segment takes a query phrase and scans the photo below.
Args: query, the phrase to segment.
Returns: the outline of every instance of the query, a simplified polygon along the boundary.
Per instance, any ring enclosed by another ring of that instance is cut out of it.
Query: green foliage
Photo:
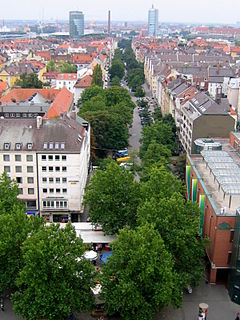
[[[240,41],[236,40],[235,41],[235,46],[240,46]]]
[[[120,78],[118,76],[114,76],[112,80],[111,81],[111,86],[120,86]]]
[[[174,261],[170,253],[167,252],[163,241],[159,233],[150,224],[146,224],[134,230],[129,230],[128,228],[121,230],[119,235],[115,243],[113,243],[113,254],[103,269],[102,284],[102,289],[105,300],[105,307],[109,315],[120,314],[121,319],[151,320],[154,314],[164,306],[169,305],[174,298],[173,296],[174,292],[175,274],[173,270]]]
[[[16,289],[15,285],[15,281],[21,269],[23,263],[22,258],[21,248],[24,242],[27,238],[30,233],[36,230],[43,224],[43,220],[37,217],[28,218],[24,211],[17,207],[12,204],[12,212],[8,214],[3,214],[1,211],[0,220],[0,271],[1,275],[0,280],[0,294],[4,290],[8,290],[12,292]]]
[[[177,146],[175,140],[175,136],[173,132],[173,129],[171,125],[163,123],[163,121],[156,121],[153,125],[144,127],[143,131],[143,135],[141,139],[141,143],[142,143],[140,150],[140,156],[143,157],[145,152],[147,151],[149,144],[153,141],[154,141],[159,144],[165,145],[170,149],[172,153],[176,152]]]
[[[161,234],[168,252],[170,252],[174,258],[175,262],[174,268],[178,276],[178,291],[180,292],[183,287],[187,288],[189,284],[198,285],[203,276],[204,266],[203,268],[204,246],[204,242],[199,236],[199,210],[198,206],[190,201],[186,203],[185,200],[179,192],[173,193],[170,189],[170,194],[161,194],[161,197],[151,197],[138,209],[139,222],[145,224],[146,222],[153,223],[156,230]]]
[[[144,97],[145,95],[145,93],[141,86],[139,86],[136,88],[135,97]]]
[[[102,73],[101,67],[98,63],[94,68],[92,77],[92,81],[91,85],[96,85],[101,87],[103,86]]]
[[[110,72],[110,78],[112,79],[116,76],[121,79],[123,78],[124,74],[125,67],[124,66],[123,62],[119,59],[113,59],[112,62],[109,72]]]
[[[90,262],[84,259],[77,259],[83,255],[85,248],[81,239],[76,237],[75,229],[68,223],[64,229],[60,229],[60,225],[52,225],[49,227],[42,227],[37,232],[30,234],[30,237],[25,241],[21,250],[23,258],[23,267],[18,277],[16,283],[19,289],[12,296],[13,303],[16,314],[27,320],[49,319],[47,320],[64,319],[69,318],[73,311],[80,311],[91,310],[94,301],[90,288],[94,286],[94,269]]]
[[[106,170],[97,170],[91,180],[86,192],[84,199],[89,208],[90,216],[91,220],[94,224],[98,224],[102,225],[103,231],[108,234],[114,234],[120,229],[126,226],[134,227],[136,223],[136,214],[139,201],[139,185],[134,180],[134,175],[128,171],[121,168],[113,161],[112,161],[106,165]]]
[[[122,49],[131,48],[131,40],[125,39],[123,39],[118,42],[118,47]]]
[[[149,145],[141,160],[142,160],[142,164],[144,168],[147,168],[147,171],[153,165],[157,163],[163,165],[167,165],[171,160],[171,152],[167,146],[157,143],[154,141],[149,144]]]
[[[57,68],[56,67],[55,61],[51,59],[47,64],[46,69],[47,67],[47,72],[52,72],[56,71]]]
[[[60,73],[77,73],[77,66],[72,64],[69,62],[65,62],[61,63],[58,67],[59,74]]]
[[[14,214],[15,210],[20,210],[24,211],[25,206],[23,202],[18,199],[17,197],[19,193],[18,188],[16,181],[10,179],[6,173],[4,172],[0,178],[0,216],[4,214]]]
[[[128,144],[128,130],[127,125],[131,125],[133,116],[133,110],[135,106],[127,90],[120,87],[115,86],[108,89],[103,89],[97,86],[93,86],[88,88],[83,92],[80,103],[82,103],[80,108],[79,115],[89,121],[91,125],[94,144],[92,146],[96,156],[101,157],[106,155],[109,151],[126,147]]]
[[[16,86],[20,86],[22,88],[43,88],[43,82],[38,79],[38,75],[34,73],[30,73],[28,76],[26,73],[24,73],[19,77],[21,78],[16,81]]]

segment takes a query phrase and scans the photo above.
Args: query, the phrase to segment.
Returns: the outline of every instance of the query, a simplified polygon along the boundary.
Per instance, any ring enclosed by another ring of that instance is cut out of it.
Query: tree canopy
[[[57,70],[57,68],[54,60],[51,59],[47,64],[46,69],[47,67],[47,72],[53,72]]]
[[[90,84],[95,85],[102,87],[103,85],[103,81],[102,76],[103,78],[101,66],[98,63],[94,68],[92,78],[92,83]]]
[[[174,299],[174,292],[175,274],[173,270],[174,261],[171,255],[166,249],[160,234],[150,224],[146,224],[139,227],[135,230],[131,230],[127,228],[121,230],[116,242],[112,243],[113,249],[113,254],[103,269],[102,284],[103,297],[105,298],[105,307],[109,315],[120,314],[122,319],[151,320],[154,314],[164,306],[169,305]]]
[[[16,81],[16,86],[20,86],[22,88],[43,88],[43,82],[38,79],[38,75],[34,73],[30,73],[30,74],[23,73],[20,77],[21,78]]]
[[[73,64],[72,64],[69,62],[65,62],[61,63],[58,67],[58,71],[61,73],[76,73],[77,71],[77,66]]]
[[[25,241],[21,249],[23,258],[23,266],[21,271],[18,275],[16,282],[18,289],[12,296],[13,303],[16,314],[27,320],[31,320],[44,319],[53,320],[57,319],[61,320],[69,318],[73,311],[82,311],[91,310],[94,302],[90,288],[95,286],[94,268],[89,261],[82,258],[85,248],[81,239],[76,237],[76,233],[73,227],[68,223],[65,228],[61,229],[59,224],[40,228],[37,232],[30,234],[29,238]]]
[[[124,66],[123,62],[119,59],[114,59],[113,58],[112,63],[109,71],[110,73],[111,80],[112,79],[116,76],[121,79],[123,78],[124,74],[125,67]]]
[[[91,220],[94,224],[98,224],[102,225],[103,231],[108,234],[114,234],[120,229],[126,226],[134,227],[136,223],[136,213],[140,197],[139,190],[139,185],[134,180],[134,175],[128,171],[124,170],[113,161],[112,161],[107,165],[106,170],[97,170],[91,180],[86,192],[84,199],[89,208],[90,216]]]

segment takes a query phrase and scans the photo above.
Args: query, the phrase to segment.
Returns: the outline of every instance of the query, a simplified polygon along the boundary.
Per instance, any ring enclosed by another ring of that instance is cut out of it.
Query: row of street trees
[[[154,124],[144,127],[141,142],[140,154],[142,162],[140,183],[136,181],[133,173],[120,167],[113,160],[108,160],[103,170],[99,169],[92,178],[88,187],[84,200],[89,208],[91,221],[96,224],[101,224],[105,234],[117,234],[117,240],[112,245],[114,253],[102,270],[102,293],[105,300],[105,307],[109,315],[119,314],[124,319],[150,320],[163,306],[172,305],[179,307],[182,301],[182,290],[190,285],[198,285],[203,276],[204,269],[203,264],[205,242],[199,235],[199,209],[197,205],[185,199],[185,187],[182,182],[174,176],[168,168],[172,157],[177,151],[175,127],[171,117],[163,117],[156,113],[156,120]]]
[[[120,86],[120,82],[124,76],[125,72],[125,68],[124,64],[122,60],[122,54],[120,50],[118,49],[116,49],[114,53],[114,58],[112,59],[111,66],[109,70],[111,82],[112,87],[113,86]]]
[[[94,86],[94,85],[89,88],[85,89],[79,101],[79,106],[80,108],[79,115],[90,122],[92,129],[92,148],[93,152],[92,155],[94,158],[106,156],[109,152],[126,147],[128,144],[128,126],[130,126],[132,122],[134,105],[127,90],[117,86],[114,86],[108,89],[104,89],[99,86]]]

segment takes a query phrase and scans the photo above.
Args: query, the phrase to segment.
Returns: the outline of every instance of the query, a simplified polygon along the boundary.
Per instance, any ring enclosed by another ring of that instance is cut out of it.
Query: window
[[[56,155],[55,158],[56,161],[59,161],[60,160],[60,156],[58,155]]]
[[[4,143],[4,150],[9,150],[10,148],[10,143]]]
[[[54,193],[54,189],[52,188],[50,188],[49,191],[50,193]]]
[[[60,178],[56,178],[56,183],[60,183]]]
[[[51,176],[49,179],[49,183],[53,183],[54,181],[54,180]]]
[[[49,172],[53,172],[53,167],[51,165],[49,168]]]
[[[57,141],[55,144],[55,149],[59,149],[59,143]]]
[[[234,230],[231,230],[230,233],[230,242],[233,242],[234,236]]]
[[[44,162],[46,159],[46,155],[42,155],[41,157]]]
[[[228,252],[227,264],[230,264],[232,255],[232,253],[233,252],[229,251]]]
[[[60,167],[55,167],[56,172],[59,172],[60,171]]]
[[[60,193],[60,189],[58,187],[56,190],[56,193]]]
[[[65,149],[65,143],[63,141],[61,144],[61,149]]]
[[[64,208],[67,208],[67,201],[64,201]]]
[[[29,173],[33,173],[33,166],[27,166],[27,172]]]
[[[65,167],[62,167],[62,171],[65,172],[67,171],[67,167],[63,166]]]
[[[18,173],[22,172],[22,167],[20,166],[16,166],[15,169],[16,173]]]
[[[16,143],[15,146],[16,151],[17,150],[21,150],[22,148],[22,144],[20,143]]]
[[[6,161],[10,161],[10,155],[3,155],[3,160]]]
[[[48,158],[49,161],[52,161],[53,159],[53,155],[49,155]]]
[[[47,193],[47,189],[45,188],[43,188],[43,193]]]
[[[56,201],[56,208],[59,208],[59,201]]]
[[[36,200],[29,200],[31,201],[27,201],[27,208],[36,208]]]
[[[67,178],[62,178],[62,183],[67,183]]]
[[[30,150],[32,150],[33,146],[33,144],[32,143],[28,143],[27,145],[27,149]]]
[[[22,177],[17,177],[16,180],[18,184],[21,184],[22,182]]]
[[[15,155],[15,161],[21,161],[21,155]]]
[[[43,147],[43,149],[47,149],[48,145],[48,143],[46,142],[44,142]]]
[[[42,180],[43,183],[47,183],[47,178],[45,177],[43,177]]]
[[[33,155],[28,155],[27,154],[26,159],[28,162],[32,162],[33,160]]]
[[[29,177],[28,176],[27,181],[29,184],[33,184],[34,182],[34,177]]]
[[[53,149],[53,142],[50,142],[49,145],[49,149]]]
[[[46,201],[43,201],[42,203],[44,208],[45,208],[47,204]]]
[[[4,170],[6,173],[10,173],[10,166],[4,166]]]
[[[63,193],[67,193],[67,189],[65,188],[63,189],[62,190]]]
[[[34,188],[28,188],[28,194],[34,194]]]
[[[46,172],[47,171],[47,167],[45,166],[43,166],[42,169],[43,172]]]
[[[66,161],[67,158],[66,155],[63,155],[62,158],[63,161]]]
[[[23,194],[23,188],[18,188],[19,194]]]

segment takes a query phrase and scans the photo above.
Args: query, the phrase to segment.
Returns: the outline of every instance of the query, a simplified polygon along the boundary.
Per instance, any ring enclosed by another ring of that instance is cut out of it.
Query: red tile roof
[[[89,75],[87,75],[85,76],[77,81],[77,82],[74,87],[77,88],[86,88],[91,86],[92,81],[92,77]]]
[[[56,118],[60,117],[60,114],[63,113],[67,113],[71,106],[73,102],[74,95],[68,90],[67,90],[64,86],[58,94],[53,103],[49,109],[47,113],[47,117],[48,119],[52,118]]]
[[[73,63],[82,64],[90,64],[93,60],[95,56],[96,58],[96,54],[90,54],[92,55],[88,54],[77,53],[73,55]]]
[[[56,79],[59,80],[64,80],[68,81],[71,80],[69,81],[77,80],[77,74],[75,73],[61,73],[60,75],[59,73]]]
[[[60,90],[56,89],[29,89],[17,88],[13,88],[10,92],[1,98],[0,101],[3,103],[10,103],[13,101],[19,102],[27,100],[32,97],[34,93],[38,93],[42,95],[46,100],[51,101],[55,99]]]
[[[6,91],[7,87],[7,82],[0,81],[0,94],[5,91]]]

